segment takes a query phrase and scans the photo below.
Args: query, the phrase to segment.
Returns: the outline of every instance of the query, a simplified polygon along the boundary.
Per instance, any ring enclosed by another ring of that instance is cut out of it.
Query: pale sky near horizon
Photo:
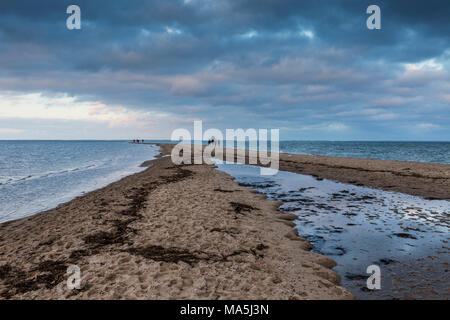
[[[279,128],[282,140],[450,140],[450,1],[325,0],[311,1],[281,0],[162,0],[158,1],[56,0],[24,1],[2,0],[0,7],[0,139],[169,139],[173,129],[180,128],[193,129],[193,120],[203,120],[204,129],[211,128]],[[67,7],[76,3],[81,9],[81,30],[66,29]],[[366,9],[371,3],[381,7],[381,30],[368,30]]]

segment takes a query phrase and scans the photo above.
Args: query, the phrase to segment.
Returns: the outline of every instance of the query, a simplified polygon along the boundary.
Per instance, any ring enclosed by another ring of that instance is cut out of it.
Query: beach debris
[[[135,255],[139,255],[149,260],[171,263],[177,263],[181,261],[191,265],[191,266],[201,261],[212,262],[222,262],[226,261],[231,257],[243,254],[249,254],[254,256],[257,258],[264,258],[263,254],[256,251],[261,251],[269,247],[259,243],[255,248],[245,249],[237,249],[228,254],[223,255],[201,251],[190,251],[187,249],[179,248],[175,247],[165,248],[159,245],[150,245],[145,247],[131,248],[123,251]]]
[[[214,191],[218,192],[227,193],[231,193],[235,191],[233,190],[224,190],[220,188],[216,188],[215,190],[214,188]]]
[[[175,247],[169,248],[165,248],[161,246],[157,245],[151,245],[146,247],[136,248],[131,248],[125,251],[131,254],[143,256],[144,258],[149,259],[156,261],[168,262],[177,263],[181,261],[191,265],[198,262],[202,260],[211,260],[212,256],[208,254],[201,252],[193,253],[186,249],[180,249]]]
[[[85,256],[90,256],[98,253],[98,250],[92,249],[80,249],[78,250],[74,250],[69,257],[70,260],[75,262],[76,261]]]
[[[38,264],[38,266],[26,272],[22,267],[18,267],[7,265],[0,266],[0,279],[7,288],[2,292],[0,294],[1,297],[8,299],[15,295],[37,290],[42,287],[49,289],[53,288],[64,279],[68,264],[64,261],[59,261],[47,260]]]
[[[30,279],[28,275],[25,271],[21,270],[17,267],[13,267],[9,265],[0,266],[0,280],[2,280],[7,287],[5,290],[0,293],[1,297],[8,299],[17,294],[25,293],[25,292],[37,290],[38,288],[37,282],[33,279]]]
[[[262,243],[261,243],[257,245],[256,248],[256,249],[261,251],[262,250],[269,248],[269,246],[265,245]]]
[[[92,244],[96,246],[103,246],[118,243],[124,243],[125,239],[124,235],[120,232],[119,231],[115,232],[110,232],[100,231],[96,233],[85,237],[84,240],[86,244]]]
[[[412,239],[416,240],[418,238],[416,237],[415,236],[408,233],[395,233],[392,235],[402,238]]]
[[[236,213],[243,214],[243,212],[250,212],[253,210],[261,210],[258,208],[256,208],[250,205],[234,202],[230,202],[230,203],[233,208],[233,209]]]
[[[239,230],[239,229],[232,227],[227,229],[225,228],[213,228],[209,231],[212,232],[217,232],[229,234],[230,236],[235,237],[235,235],[240,233]]]
[[[35,270],[36,270],[42,273],[36,277],[36,281],[41,284],[44,284],[47,289],[53,288],[55,286],[64,279],[64,276],[67,270],[69,264],[64,261],[59,261],[47,260],[40,263]]]
[[[248,183],[240,182],[239,185],[242,186],[255,189],[265,189],[270,188],[275,186],[274,184],[268,183],[261,184],[255,183]]]
[[[395,263],[397,261],[387,258],[383,258],[385,259],[380,259],[379,262],[385,265],[387,265]]]
[[[346,279],[354,281],[355,280],[366,280],[370,277],[368,276],[370,275],[360,274],[347,273],[345,276]]]

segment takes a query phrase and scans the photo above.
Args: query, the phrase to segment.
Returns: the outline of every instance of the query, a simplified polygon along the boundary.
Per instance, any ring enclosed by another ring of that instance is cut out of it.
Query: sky
[[[169,139],[174,129],[183,128],[193,131],[193,120],[202,120],[204,129],[280,129],[281,140],[450,140],[450,2],[438,0],[342,0],[301,1],[297,0],[163,0],[159,1],[89,0],[1,0],[0,5],[0,139]],[[81,30],[70,30],[66,27],[67,7],[74,4],[81,8]],[[381,10],[381,30],[369,30],[366,25],[368,5],[378,5]]]

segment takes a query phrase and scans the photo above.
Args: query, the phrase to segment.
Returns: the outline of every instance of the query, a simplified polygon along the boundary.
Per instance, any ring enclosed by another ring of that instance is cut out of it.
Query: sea
[[[58,205],[90,191],[103,187],[126,176],[136,173],[145,169],[139,166],[145,161],[153,159],[159,152],[159,148],[153,145],[146,145],[130,144],[126,141],[0,141],[0,223],[21,218],[56,207]]]
[[[450,201],[430,200],[403,194],[345,184],[287,172],[280,172],[274,176],[259,176],[257,167],[224,163],[217,168],[235,177],[238,183],[256,190],[270,198],[283,202],[279,210],[298,214],[295,229],[315,246],[312,251],[332,257],[338,265],[333,269],[343,278],[341,284],[358,297],[364,299],[449,299],[448,286],[450,280],[448,270],[450,253],[448,245]],[[158,146],[146,144],[131,144],[126,141],[0,141],[0,223],[28,216],[53,208],[78,196],[145,169],[139,165],[156,157],[159,152]],[[450,164],[450,142],[384,142],[280,141],[280,152],[331,156]],[[380,267],[382,290],[368,291],[366,284],[368,277],[367,268],[373,265]],[[163,140],[153,141],[148,142],[171,142]]]
[[[342,157],[390,160],[438,163],[450,164],[450,142],[404,142],[382,141],[279,141],[279,151],[287,153]],[[228,147],[236,147],[240,148],[237,141],[225,141],[223,144]],[[259,150],[271,150],[271,143],[258,145]],[[254,149],[247,140],[245,143],[245,149]]]
[[[450,142],[418,142],[364,141],[366,142],[358,141],[280,141],[280,150],[287,153],[304,154],[343,157],[391,160],[438,163],[450,164]]]
[[[141,144],[131,144],[126,141],[0,141],[0,222],[17,219],[50,209],[85,193],[105,186],[126,176],[144,170],[140,165],[144,161],[153,159],[159,153],[159,148],[153,145]],[[279,147],[281,152],[332,156],[440,163],[450,163],[450,142],[362,142],[350,141],[346,142],[324,141],[281,141]],[[172,142],[167,140],[149,140],[145,142]]]

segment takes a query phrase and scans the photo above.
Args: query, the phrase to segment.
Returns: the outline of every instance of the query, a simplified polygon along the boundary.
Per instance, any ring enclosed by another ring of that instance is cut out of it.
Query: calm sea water
[[[280,141],[279,148],[281,152],[297,154],[304,154],[328,156],[390,160],[439,163],[450,163],[450,142],[382,142],[370,141],[366,142],[352,141]],[[270,141],[267,146],[261,146],[260,149],[265,150],[270,150]],[[245,149],[249,148],[248,140],[245,144]],[[234,142],[232,142],[226,146],[232,147]],[[236,141],[233,146],[237,147]]]
[[[55,207],[59,204],[70,200],[82,194],[102,187],[125,176],[135,173],[144,169],[139,165],[144,161],[153,159],[160,149],[155,146],[147,145],[136,145],[121,141],[0,141],[0,222],[16,219]]]
[[[377,159],[387,160],[412,161],[438,163],[450,163],[450,142],[369,142],[347,141],[342,142],[324,141],[283,141],[279,143],[281,152],[330,156]]]
[[[297,154],[304,154],[328,156],[390,160],[439,163],[450,164],[450,142],[402,142],[380,141],[279,141],[279,148],[280,152]],[[236,141],[223,141],[224,147],[237,147],[242,148]],[[261,145],[259,150],[271,150],[270,141],[265,145]],[[148,142],[175,143],[169,140],[149,140]],[[249,142],[245,140],[245,149],[249,149]],[[201,143],[207,145],[206,141],[196,141],[193,143]]]

